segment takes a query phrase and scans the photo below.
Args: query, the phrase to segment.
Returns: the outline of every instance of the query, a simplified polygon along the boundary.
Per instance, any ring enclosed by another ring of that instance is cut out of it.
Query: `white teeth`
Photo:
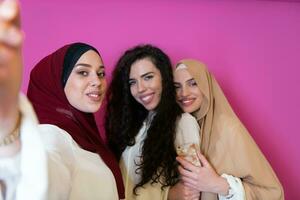
[[[89,96],[97,98],[98,97],[100,96],[96,94],[89,94]]]
[[[187,105],[191,104],[194,100],[192,99],[184,99],[186,100],[182,100],[181,102],[183,105]]]
[[[146,96],[142,98],[142,101],[148,101],[151,97],[153,95],[148,95],[150,96]]]
[[[193,101],[191,100],[185,100],[181,102],[185,103],[189,103]]]

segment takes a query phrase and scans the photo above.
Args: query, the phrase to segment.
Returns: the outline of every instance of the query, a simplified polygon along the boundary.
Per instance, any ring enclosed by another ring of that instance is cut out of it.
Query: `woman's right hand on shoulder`
[[[186,186],[180,181],[178,183],[173,186],[169,189],[168,198],[168,200],[198,200],[200,196],[200,193],[196,190],[190,188]]]

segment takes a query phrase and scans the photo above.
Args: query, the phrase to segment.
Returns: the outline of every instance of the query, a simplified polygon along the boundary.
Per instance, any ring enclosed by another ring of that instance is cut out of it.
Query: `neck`
[[[19,119],[19,112],[17,103],[15,103],[5,104],[1,102],[0,109],[0,140],[4,139],[7,135],[8,135],[15,129]],[[20,143],[21,142],[17,141],[15,142],[10,144],[6,146],[0,146],[0,157],[6,157],[11,156],[15,154],[19,151],[20,147]]]

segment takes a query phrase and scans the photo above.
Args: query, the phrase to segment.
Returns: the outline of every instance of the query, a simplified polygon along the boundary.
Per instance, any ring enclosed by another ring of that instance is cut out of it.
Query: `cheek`
[[[104,80],[101,80],[101,86],[103,91],[106,91],[107,89],[107,83],[106,79],[102,79]]]
[[[200,107],[203,101],[203,95],[198,95],[197,98],[197,107]]]
[[[180,96],[180,92],[178,91],[176,91],[176,100],[179,100]]]
[[[133,85],[131,88],[130,86],[130,91],[131,95],[135,98],[136,92],[135,87]]]

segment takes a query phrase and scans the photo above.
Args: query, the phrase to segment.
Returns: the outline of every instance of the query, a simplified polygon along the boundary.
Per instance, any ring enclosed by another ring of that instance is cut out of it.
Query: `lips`
[[[97,102],[101,101],[102,97],[101,99],[102,96],[102,93],[99,91],[93,91],[91,92],[90,92],[86,94],[89,98],[91,100],[95,102]]]
[[[179,100],[180,104],[184,107],[187,107],[193,104],[195,100],[194,98],[186,98]]]
[[[150,104],[148,103],[152,103],[150,102],[152,101],[154,97],[154,93],[149,93],[151,94],[142,95],[139,97],[140,101],[145,105]]]

